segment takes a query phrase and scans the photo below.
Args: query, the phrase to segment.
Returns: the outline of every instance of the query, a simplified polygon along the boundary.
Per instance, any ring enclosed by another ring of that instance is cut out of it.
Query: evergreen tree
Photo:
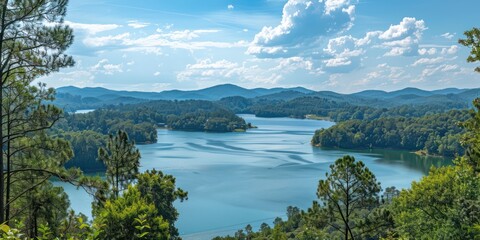
[[[107,168],[106,173],[107,181],[110,185],[112,193],[112,198],[118,198],[120,192],[127,188],[129,184],[133,182],[139,172],[139,168],[140,152],[136,148],[134,142],[130,141],[126,132],[119,130],[116,136],[110,135],[107,143],[106,148],[101,147],[98,151],[98,158],[103,161]]]
[[[65,50],[70,46],[73,40],[72,30],[63,24],[63,18],[66,12],[67,0],[2,0],[0,3],[0,99],[2,99],[0,109],[1,123],[0,140],[0,149],[2,149],[2,154],[0,154],[0,222],[4,222],[6,217],[5,212],[6,203],[5,178],[9,174],[4,167],[7,165],[5,161],[6,141],[6,117],[8,110],[4,105],[5,93],[7,87],[19,80],[30,82],[41,76],[58,70],[63,67],[72,66],[74,62],[72,58],[64,54]]]
[[[330,226],[343,234],[345,240],[354,239],[361,236],[363,234],[355,231],[359,220],[367,216],[368,212],[379,205],[379,199],[378,195],[381,190],[380,184],[369,170],[361,161],[355,163],[355,158],[351,156],[345,156],[337,160],[330,166],[331,172],[326,174],[326,180],[320,180],[317,192],[317,196],[322,200],[326,207],[326,210],[330,219]]]
[[[467,62],[475,62],[480,61],[480,29],[478,28],[471,28],[473,29],[463,32],[466,37],[466,39],[461,39],[459,40],[459,44],[466,46],[471,48],[470,56],[467,58]],[[475,72],[480,72],[480,67],[475,68]]]
[[[175,222],[177,221],[179,214],[173,203],[177,200],[183,201],[187,199],[188,193],[175,186],[175,178],[171,175],[164,174],[160,171],[154,170],[148,170],[144,173],[138,175],[138,181],[136,185],[142,196],[143,197],[154,204],[160,216],[169,223],[169,233],[172,238],[177,238],[179,234],[178,230],[175,226]]]

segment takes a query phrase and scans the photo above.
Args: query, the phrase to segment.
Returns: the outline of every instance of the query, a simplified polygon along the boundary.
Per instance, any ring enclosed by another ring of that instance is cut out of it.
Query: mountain
[[[224,84],[203,89],[187,91],[179,90],[173,90],[158,92],[122,91],[117,91],[99,87],[94,87],[80,88],[71,86],[58,88],[56,104],[71,110],[86,108],[95,108],[107,105],[127,104],[138,103],[153,100],[202,100],[217,101],[221,99],[235,96],[247,99],[260,99],[270,101],[286,101],[301,97],[317,97],[339,102],[346,102],[354,105],[380,107],[391,107],[406,104],[414,105],[419,104],[429,104],[433,103],[440,104],[444,103],[455,104],[464,104],[480,96],[480,89],[465,89],[449,88],[431,91],[428,91],[415,88],[407,88],[395,91],[389,92],[378,90],[368,90],[350,94],[342,94],[330,91],[320,91],[318,92],[301,87],[287,88],[260,88],[248,89],[232,84]]]
[[[81,88],[70,86],[57,88],[57,99],[55,103],[63,107],[67,106],[73,110],[80,108],[93,108],[100,107],[104,105],[129,104],[142,102],[150,100],[206,100],[215,101],[227,97],[238,96],[246,98],[251,98],[260,97],[266,95],[278,94],[284,92],[290,92],[275,97],[282,99],[286,98],[290,99],[294,96],[299,96],[303,94],[307,94],[314,93],[314,91],[302,87],[286,88],[275,88],[269,89],[263,88],[247,89],[231,84],[224,84],[202,89],[189,91],[173,90],[158,92],[121,91],[117,91],[99,87],[91,87]],[[86,102],[85,98],[91,98]]]
[[[434,95],[432,92],[415,88],[406,88],[404,89],[398,90],[396,91],[388,92],[387,97],[390,98],[396,97],[404,95],[415,95],[423,97]]]
[[[388,94],[388,92],[380,90],[365,90],[360,92],[351,94],[351,95],[356,96],[362,97],[375,98],[385,98]]]

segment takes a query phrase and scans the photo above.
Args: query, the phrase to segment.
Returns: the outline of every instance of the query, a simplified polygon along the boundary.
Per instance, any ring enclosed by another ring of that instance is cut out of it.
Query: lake
[[[142,154],[141,171],[156,168],[177,178],[177,186],[189,192],[189,201],[175,204],[181,215],[176,225],[184,239],[207,239],[213,236],[230,234],[250,223],[256,228],[263,222],[271,224],[276,216],[284,217],[287,206],[292,205],[306,210],[316,198],[316,190],[318,182],[336,159],[348,154],[364,162],[377,177],[383,188],[394,186],[398,188],[406,188],[410,186],[411,181],[418,180],[427,173],[430,167],[451,164],[451,159],[423,157],[404,151],[381,150],[351,151],[318,148],[310,146],[310,140],[315,130],[332,126],[333,122],[302,119],[280,118],[258,118],[252,115],[239,115],[259,128],[242,133],[212,133],[158,130],[158,143],[154,144],[137,146]],[[90,215],[90,198],[82,191],[61,183],[69,194],[73,209]]]

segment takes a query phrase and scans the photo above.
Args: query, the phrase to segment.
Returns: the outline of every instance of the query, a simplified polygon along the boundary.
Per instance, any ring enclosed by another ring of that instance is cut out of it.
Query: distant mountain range
[[[84,97],[92,97],[100,99],[111,99],[117,97],[129,97],[152,100],[185,100],[189,99],[202,100],[218,100],[225,97],[234,96],[241,96],[247,98],[252,98],[260,96],[278,93],[286,91],[292,91],[306,94],[315,92],[313,91],[302,87],[290,88],[277,88],[267,89],[263,88],[247,89],[231,84],[224,84],[198,90],[187,91],[177,90],[173,90],[158,92],[121,91],[117,91],[99,87],[89,88],[91,87],[81,88],[71,86],[58,88],[56,93],[67,93],[72,95],[76,95]]]
[[[302,87],[288,88],[273,88],[269,89],[263,88],[246,89],[232,84],[224,84],[203,89],[188,91],[174,90],[158,92],[122,91],[117,91],[99,87],[89,88],[80,88],[71,86],[58,88],[56,104],[65,107],[73,109],[90,108],[95,108],[105,105],[109,105],[138,103],[153,100],[206,100],[215,101],[223,98],[237,96],[248,99],[283,100],[289,100],[301,97],[312,96],[324,98],[336,101],[343,101],[358,105],[365,105],[381,107],[395,106],[406,104],[449,103],[463,103],[470,102],[475,98],[480,96],[480,88],[474,89],[462,89],[452,88],[430,91],[423,90],[415,88],[407,88],[400,90],[389,92],[377,90],[369,90],[351,94],[342,94],[329,91],[314,91]]]

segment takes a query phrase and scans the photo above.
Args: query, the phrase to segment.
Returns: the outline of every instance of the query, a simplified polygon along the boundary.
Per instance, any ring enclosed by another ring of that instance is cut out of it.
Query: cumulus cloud
[[[435,55],[437,53],[437,49],[435,48],[428,48],[430,49],[424,48],[422,48],[418,50],[418,53],[421,55]]]
[[[106,75],[112,75],[115,73],[123,73],[122,64],[110,64],[108,59],[102,59],[95,65],[90,69],[93,71],[102,73]]]
[[[228,11],[229,10],[233,10],[234,9],[234,5],[231,5],[231,4],[227,6]]]
[[[188,64],[184,70],[177,74],[177,80],[180,81],[209,82],[212,84],[216,84],[234,79],[255,86],[267,84],[274,84],[284,79],[287,74],[295,73],[298,71],[310,71],[314,73],[316,70],[313,66],[313,62],[300,57],[294,57],[288,58],[270,60],[260,59],[249,59],[239,64],[223,59],[224,60],[214,61],[210,58],[199,60],[193,64]]]
[[[382,33],[378,38],[383,41],[383,46],[390,50],[384,56],[414,56],[418,54],[418,50],[419,42],[422,36],[423,32],[427,29],[423,20],[418,20],[414,18],[409,17],[405,17],[398,25],[391,25],[389,29]]]
[[[357,1],[349,0],[332,0],[318,1],[296,0],[290,0],[284,5],[282,19],[279,25],[274,27],[264,27],[254,38],[247,51],[247,53],[260,57],[271,58],[304,55],[306,51],[316,48],[319,40],[325,37],[331,36],[347,30],[353,25],[355,5]]]
[[[384,31],[375,31],[367,32],[363,38],[356,38],[348,35],[332,38],[328,41],[327,47],[323,49],[323,53],[322,57],[327,57],[323,62],[325,65],[325,70],[332,72],[349,72],[360,66],[363,58],[368,51],[374,48],[386,49],[382,56],[415,56],[419,54],[435,54],[437,49],[419,49],[419,42],[422,36],[423,32],[427,29],[423,20],[418,20],[414,18],[405,17],[398,25],[392,25]]]
[[[453,45],[447,48],[442,48],[441,53],[445,55],[452,55],[457,53],[458,51],[458,47],[457,45]]]
[[[329,59],[323,61],[326,67],[332,72],[343,72],[348,71],[360,65],[361,56],[365,53],[365,50],[361,47],[369,41],[357,39],[351,36],[342,36],[336,38],[330,39],[327,45],[327,48],[323,49],[324,53],[326,53],[329,57]]]
[[[238,66],[237,64],[226,60],[221,60],[213,62],[211,59],[207,58],[208,59],[203,59],[198,61],[194,64],[187,64],[186,69],[177,75],[177,80],[181,81],[185,81],[193,78],[199,80],[203,80],[211,78],[215,76],[224,76],[233,69]]]

